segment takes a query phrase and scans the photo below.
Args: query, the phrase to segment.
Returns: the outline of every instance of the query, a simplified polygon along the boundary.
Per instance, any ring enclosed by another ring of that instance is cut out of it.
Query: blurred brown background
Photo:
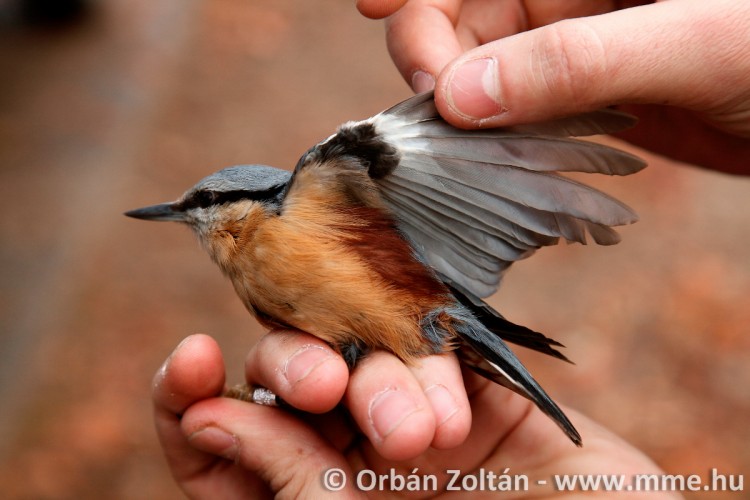
[[[301,153],[347,119],[364,118],[411,94],[386,55],[382,24],[361,18],[350,1],[232,0],[80,0],[66,22],[51,22],[32,8],[19,12],[19,2],[0,2],[0,384],[0,496],[7,498],[180,498],[161,457],[151,422],[149,395],[151,376],[171,350],[188,333],[205,332],[217,337],[229,361],[231,382],[240,381],[244,354],[262,332],[245,311],[229,286],[184,227],[136,222],[120,215],[126,209],[172,199],[201,177],[221,167],[247,162],[292,167]],[[710,468],[750,479],[750,209],[750,182],[650,157],[651,167],[631,179],[595,179],[596,183],[638,209],[642,222],[623,229],[624,242],[612,249],[566,245],[546,250],[513,268],[492,303],[508,316],[563,341],[576,367],[522,351],[523,358],[555,399],[591,415],[644,450],[670,473],[707,475]]]

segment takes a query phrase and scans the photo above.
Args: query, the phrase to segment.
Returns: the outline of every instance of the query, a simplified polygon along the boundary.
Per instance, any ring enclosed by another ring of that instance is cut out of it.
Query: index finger
[[[463,52],[455,27],[457,26],[461,0],[444,0],[435,2],[413,1],[407,3],[386,20],[386,32],[387,46],[392,60],[404,78],[416,92],[430,90],[434,85],[435,78],[447,64]]]

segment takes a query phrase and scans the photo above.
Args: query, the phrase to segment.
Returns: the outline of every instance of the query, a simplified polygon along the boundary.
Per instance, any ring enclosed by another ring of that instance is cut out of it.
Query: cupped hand
[[[225,382],[224,362],[217,343],[207,335],[192,335],[180,344],[156,375],[153,388],[156,428],[171,470],[180,487],[192,498],[256,498],[274,495],[284,498],[319,498],[339,483],[325,484],[326,472],[337,468],[347,477],[341,494],[348,498],[366,495],[357,485],[357,476],[362,470],[384,475],[393,469],[404,476],[414,473],[421,477],[435,475],[438,486],[421,492],[422,497],[440,496],[454,469],[470,475],[480,470],[527,476],[531,489],[517,492],[518,497],[553,493],[551,475],[570,473],[658,473],[658,469],[645,456],[593,422],[571,410],[566,410],[584,436],[584,449],[574,447],[552,422],[525,399],[470,373],[463,373],[452,355],[426,357],[415,367],[408,367],[389,354],[379,352],[365,358],[350,375],[342,358],[318,339],[300,332],[274,331],[263,338],[247,357],[246,374],[249,383],[265,385],[284,399],[291,408],[268,407],[221,397]],[[367,495],[393,497],[393,492],[374,489]],[[361,486],[370,484],[370,472]],[[540,486],[536,481],[545,479],[547,486]]]

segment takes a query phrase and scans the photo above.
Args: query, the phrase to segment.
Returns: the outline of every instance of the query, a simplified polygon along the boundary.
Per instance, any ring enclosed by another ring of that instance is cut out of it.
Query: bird
[[[608,108],[538,123],[469,131],[449,125],[437,112],[432,91],[413,96],[368,119],[343,123],[334,134],[304,152],[292,171],[261,165],[241,165],[223,169],[202,179],[175,201],[128,211],[126,216],[153,221],[175,221],[191,226],[205,250],[231,282],[246,308],[265,328],[296,328],[322,339],[339,352],[351,369],[372,350],[388,350],[410,366],[423,356],[452,352],[471,370],[527,398],[555,422],[575,445],[582,446],[582,436],[506,344],[513,343],[565,361],[561,343],[529,328],[511,322],[482,300],[496,291],[509,265],[561,240],[586,244],[588,236],[603,246],[621,241],[613,227],[633,223],[639,218],[631,208],[607,194],[564,175],[568,171],[621,175],[635,174],[647,164],[635,155],[578,137],[609,133],[634,126],[635,117]]]

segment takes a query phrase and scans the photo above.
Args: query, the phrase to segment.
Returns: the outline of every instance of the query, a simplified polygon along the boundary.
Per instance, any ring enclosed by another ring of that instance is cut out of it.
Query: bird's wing
[[[565,177],[557,172],[573,171],[627,176],[644,168],[646,163],[633,155],[603,145],[570,138],[612,132],[632,126],[636,120],[630,116],[610,109],[534,124],[492,129],[468,131],[452,127],[438,115],[431,92],[417,95],[367,120],[343,124],[337,133],[314,148],[317,155],[358,157],[379,188],[381,196],[398,219],[400,228],[424,260],[443,275],[478,297],[487,297],[496,291],[502,273],[512,262],[530,256],[538,247],[556,244],[560,237],[585,244],[587,232],[597,244],[617,244],[620,236],[610,227],[635,222],[638,217],[629,207],[600,191]]]
[[[597,244],[608,245],[619,242],[619,235],[610,227],[635,222],[638,216],[627,206],[602,192],[558,174],[565,171],[626,175],[639,171],[647,165],[642,160],[628,153],[599,144],[573,139],[569,137],[609,133],[632,126],[636,122],[633,117],[609,109],[537,124],[476,131],[460,130],[443,121],[437,113],[431,93],[425,93],[402,102],[371,119],[377,133],[398,152],[398,165],[388,174],[376,179],[382,195],[400,221],[402,229],[426,261],[441,273],[479,297],[491,295],[498,287],[501,273],[513,262],[528,256],[540,247],[557,243],[559,237],[586,244],[586,232]]]

